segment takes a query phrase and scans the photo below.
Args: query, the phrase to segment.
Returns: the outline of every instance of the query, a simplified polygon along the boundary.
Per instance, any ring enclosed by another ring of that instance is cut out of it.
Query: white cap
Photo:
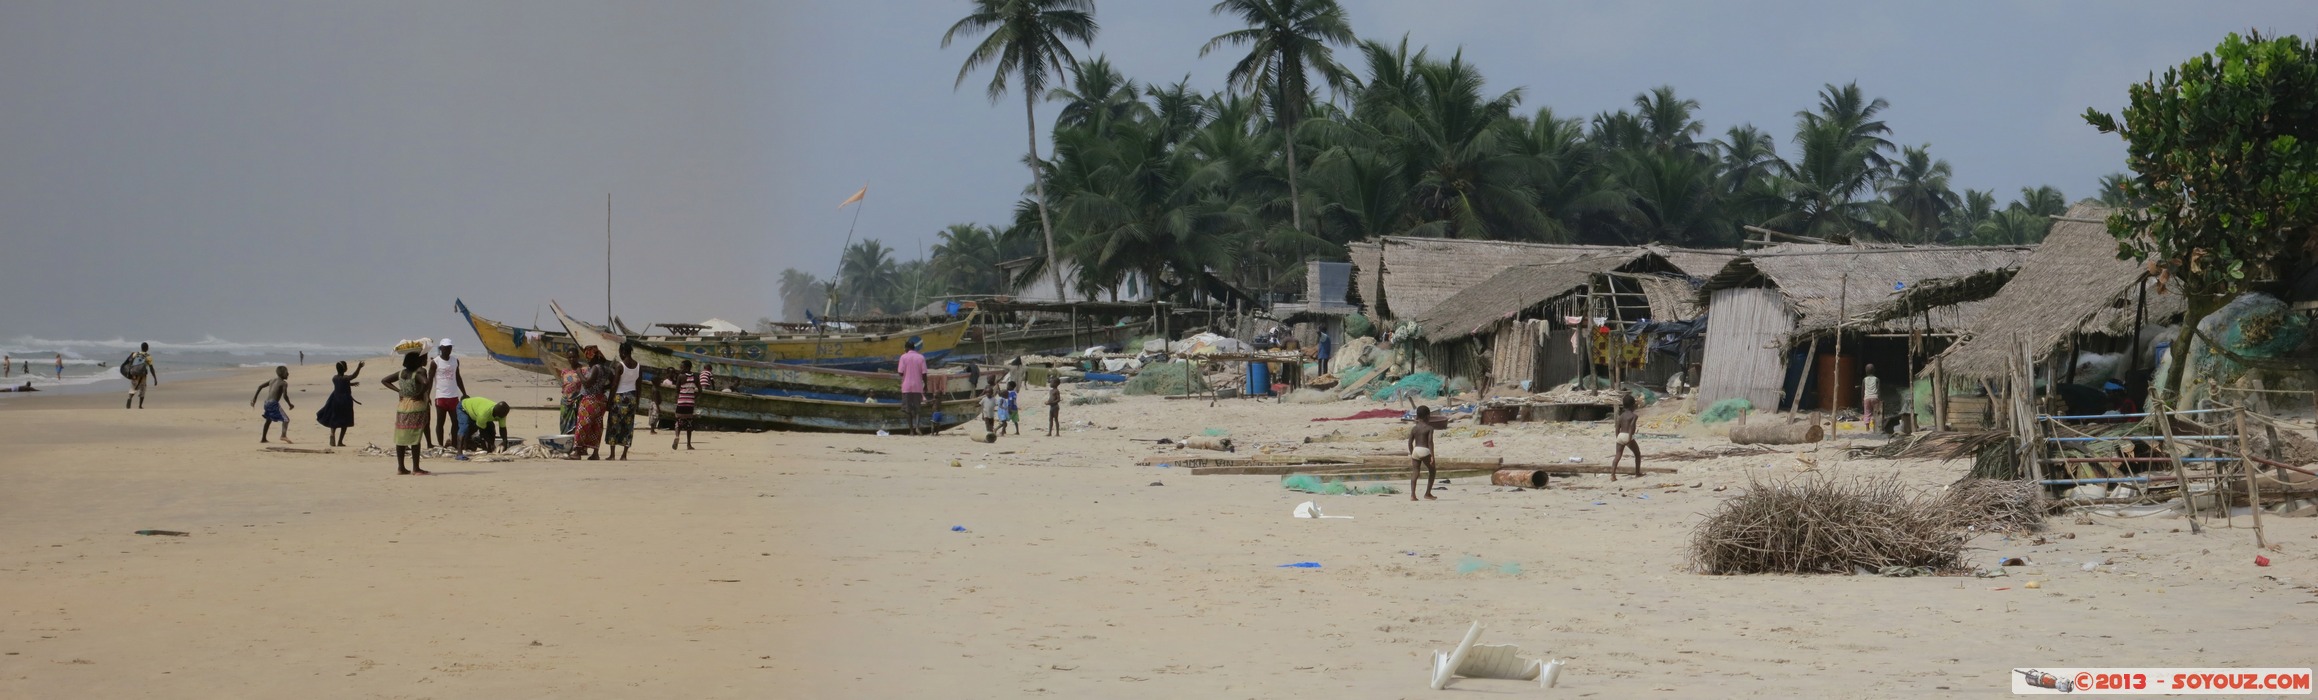
[[[453,339],[446,337],[438,342],[438,347],[453,347]]]

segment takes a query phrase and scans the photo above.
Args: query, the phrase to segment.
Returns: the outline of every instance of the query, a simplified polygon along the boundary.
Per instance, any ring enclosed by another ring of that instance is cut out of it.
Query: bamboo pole
[[[1803,390],[1809,383],[1812,373],[1815,369],[1815,362],[1818,342],[1814,339],[1809,341],[1809,345],[1802,369],[1799,373],[1792,392],[1787,399],[1787,410],[1792,411],[1801,410],[1800,403]]]
[[[1835,342],[1833,354],[1833,372],[1834,378],[1832,390],[1833,401],[1828,402],[1828,435],[1833,436],[1837,434],[1841,404],[1850,389],[1842,373],[1844,363],[1843,348],[1843,332],[1845,323],[1848,319],[1847,306],[1848,284],[1848,272],[1840,275],[1839,292],[1839,312],[1835,332]]]
[[[2259,492],[2257,470],[2246,442],[2246,410],[2240,405],[2235,415],[2238,448],[2240,453],[2240,464],[2246,480],[2246,485],[2258,548],[2268,549],[2262,521],[2262,505]]]

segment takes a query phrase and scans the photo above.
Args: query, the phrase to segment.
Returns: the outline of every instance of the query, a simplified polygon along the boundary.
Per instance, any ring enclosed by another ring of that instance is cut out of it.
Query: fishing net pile
[[[1370,398],[1380,401],[1395,401],[1408,398],[1427,399],[1436,399],[1441,396],[1445,385],[1443,378],[1431,372],[1418,372],[1404,377],[1371,393]]]
[[[1310,475],[1298,474],[1285,477],[1282,481],[1282,486],[1288,490],[1323,495],[1381,495],[1396,494],[1400,492],[1397,488],[1388,484],[1350,484],[1340,481],[1325,481],[1318,477]]]
[[[1200,372],[1192,371],[1190,362],[1178,360],[1161,363],[1147,364],[1123,385],[1122,392],[1129,395],[1183,395],[1209,391],[1209,386]]]
[[[1715,402],[1699,414],[1697,421],[1703,424],[1708,424],[1728,422],[1734,420],[1743,413],[1752,409],[1752,404],[1745,398],[1732,398]]]

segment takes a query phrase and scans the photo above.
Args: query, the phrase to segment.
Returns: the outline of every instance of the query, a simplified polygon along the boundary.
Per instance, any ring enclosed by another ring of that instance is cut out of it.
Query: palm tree
[[[1993,193],[1989,191],[1966,189],[1961,196],[1961,204],[1954,210],[1954,214],[1946,224],[1942,242],[1957,241],[1974,237],[1980,225],[1993,217],[1996,211]]]
[[[1637,110],[1635,114],[1648,145],[1659,150],[1686,152],[1696,150],[1695,137],[1704,133],[1704,124],[1693,117],[1701,105],[1695,100],[1678,98],[1669,84],[1638,95],[1633,100]]]
[[[1055,129],[1088,128],[1099,134],[1108,134],[1111,124],[1131,117],[1146,107],[1140,100],[1141,88],[1136,82],[1121,75],[1103,55],[1074,63],[1070,66],[1071,82],[1070,86],[1053,88],[1048,94],[1048,100],[1065,104],[1055,120]]]
[[[2139,207],[2140,203],[2128,197],[2125,193],[2125,186],[2131,182],[2131,176],[2124,173],[2113,173],[2100,178],[2098,200],[2103,206],[2122,209]]]
[[[1032,172],[1041,229],[1044,235],[1048,270],[1059,296],[1065,293],[1038,154],[1034,104],[1072,56],[1065,41],[1089,45],[1099,29],[1093,15],[1093,0],[972,0],[974,10],[944,33],[941,46],[945,48],[962,35],[988,31],[988,35],[969,53],[954,84],[961,86],[976,66],[993,65],[993,77],[986,91],[993,104],[1005,93],[1010,75],[1017,77],[1024,101],[1029,152],[1027,162]]]
[[[856,243],[842,251],[840,263],[840,306],[846,315],[855,316],[873,312],[893,300],[897,284],[897,265],[892,256],[893,250],[872,239]]]
[[[939,240],[932,249],[931,272],[952,292],[974,294],[999,294],[1005,292],[1003,274],[997,264],[1004,261],[998,231],[990,227],[971,224],[952,224],[938,234]]]
[[[2034,188],[2022,188],[2021,197],[2013,206],[2040,216],[2053,216],[2065,213],[2068,205],[2065,196],[2058,189],[2048,185]]]
[[[1880,203],[1859,201],[1859,196],[1873,190],[1889,169],[1889,160],[1884,154],[1892,145],[1881,136],[1890,130],[1875,116],[1889,105],[1882,99],[1865,100],[1855,83],[1839,87],[1831,84],[1822,89],[1819,112],[1798,111],[1795,139],[1801,156],[1787,163],[1781,184],[1782,195],[1787,203],[1786,210],[1769,221],[1776,228],[1783,227],[1794,233],[1842,238],[1882,234],[1875,222]]]
[[[783,320],[791,322],[805,321],[805,315],[809,310],[822,307],[826,301],[822,281],[812,274],[793,268],[787,268],[781,273],[779,291],[783,307]]]
[[[1279,122],[1286,154],[1291,224],[1296,231],[1303,231],[1296,145],[1296,127],[1310,101],[1309,72],[1317,72],[1323,85],[1340,92],[1354,82],[1349,71],[1334,60],[1331,44],[1351,44],[1356,40],[1343,11],[1335,0],[1221,0],[1210,10],[1214,14],[1235,14],[1247,24],[1247,28],[1218,34],[1199,50],[1202,57],[1223,46],[1247,46],[1249,51],[1230,71],[1226,80],[1234,87],[1257,96],[1261,104],[1268,106]]]
[[[1953,171],[1946,161],[1929,157],[1927,146],[1903,148],[1901,160],[1882,187],[1888,202],[1897,212],[1906,229],[1903,239],[1915,243],[1933,243],[1941,229],[1941,221],[1956,205],[1956,196],[1948,186]]]
[[[2040,242],[2050,228],[2051,220],[2045,216],[2015,205],[1996,213],[1975,228],[1974,242],[1987,245],[2025,245]]]

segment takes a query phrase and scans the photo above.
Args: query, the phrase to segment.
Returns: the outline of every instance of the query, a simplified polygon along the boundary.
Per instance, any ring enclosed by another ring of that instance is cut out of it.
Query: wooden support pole
[[[2181,460],[2180,445],[2175,439],[2175,433],[2172,426],[2172,413],[2169,407],[2161,403],[2156,403],[2152,410],[2156,415],[2164,438],[2165,450],[2172,461],[2177,479],[2181,485],[2183,498],[2188,507],[2189,515],[2193,522],[2200,518],[2194,495],[2190,489],[2191,482],[2187,473],[2185,463]]]
[[[1944,356],[1933,360],[1934,406],[1936,430],[1948,430],[1950,425],[1949,418],[1949,386],[1944,370]]]
[[[1835,329],[1835,340],[1833,363],[1834,386],[1823,390],[1823,394],[1831,395],[1835,399],[1828,402],[1828,419],[1827,434],[1833,436],[1837,434],[1840,405],[1850,389],[1842,373],[1844,366],[1843,345],[1843,332],[1847,316],[1848,272],[1840,275],[1839,298],[1839,312]]]
[[[2241,406],[2236,412],[2237,443],[2241,458],[2239,463],[2245,476],[2248,497],[2258,548],[2268,549],[2262,521],[2263,506],[2260,497],[2258,483],[2258,471],[2252,459],[2246,440],[2247,427],[2245,418],[2246,410]]]

